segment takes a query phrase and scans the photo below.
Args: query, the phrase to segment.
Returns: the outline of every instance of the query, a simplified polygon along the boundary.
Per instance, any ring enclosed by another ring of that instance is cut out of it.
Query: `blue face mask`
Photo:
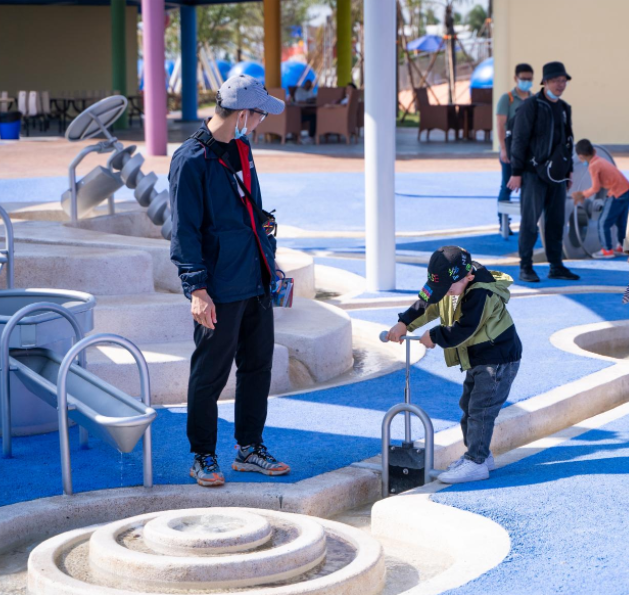
[[[548,98],[554,101],[558,100],[559,98],[560,97],[551,92],[550,89],[546,88],[546,94]]]
[[[524,92],[530,91],[533,85],[533,82],[528,80],[524,80],[518,79],[518,81],[517,85],[518,89]]]
[[[235,133],[234,135],[235,139],[239,139],[245,136],[246,136],[247,132],[247,125],[246,127],[248,115],[246,111],[245,113],[245,124],[242,129],[238,129],[238,124],[236,124],[235,129]]]

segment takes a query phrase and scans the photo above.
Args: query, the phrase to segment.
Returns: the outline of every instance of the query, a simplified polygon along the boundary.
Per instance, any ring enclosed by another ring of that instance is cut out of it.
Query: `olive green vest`
[[[468,347],[490,341],[499,336],[514,324],[506,306],[510,296],[508,288],[513,282],[512,278],[507,274],[496,271],[489,271],[496,280],[495,284],[479,282],[469,285],[459,298],[456,309],[453,308],[452,296],[446,296],[437,304],[431,304],[422,316],[413,321],[408,327],[408,331],[411,332],[433,320],[441,317],[441,325],[448,327],[460,319],[463,298],[467,293],[476,289],[487,289],[493,293],[486,301],[479,324],[475,332],[468,340],[454,348],[444,348],[444,355],[448,368],[459,364],[462,370],[469,370],[471,366],[468,355]]]

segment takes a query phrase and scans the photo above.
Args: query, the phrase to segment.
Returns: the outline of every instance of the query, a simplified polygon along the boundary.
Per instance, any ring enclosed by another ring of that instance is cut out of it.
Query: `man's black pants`
[[[274,321],[271,301],[267,295],[232,303],[216,305],[217,322],[213,331],[195,322],[194,337],[196,348],[192,356],[188,395],[187,433],[192,452],[202,454],[215,453],[217,439],[218,399],[227,382],[234,358],[237,364],[235,407],[235,439],[239,445],[262,443],[262,436],[267,414],[267,401],[270,388],[274,340]]]
[[[565,220],[566,184],[547,184],[534,173],[525,171],[522,178],[521,199],[521,219],[519,235],[519,252],[522,268],[532,267],[533,261],[533,251],[538,235],[538,222],[543,212],[544,218],[544,236],[546,255],[551,267],[562,266],[563,239]]]

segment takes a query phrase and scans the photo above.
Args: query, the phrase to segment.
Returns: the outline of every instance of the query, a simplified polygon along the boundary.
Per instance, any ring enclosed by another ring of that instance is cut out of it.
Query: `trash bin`
[[[22,113],[19,111],[10,111],[8,112],[0,112],[0,139],[7,140],[16,140],[20,138],[20,133]]]

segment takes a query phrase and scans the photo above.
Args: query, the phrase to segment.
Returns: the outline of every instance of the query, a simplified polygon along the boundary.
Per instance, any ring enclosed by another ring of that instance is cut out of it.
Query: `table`
[[[502,223],[501,228],[501,235],[506,241],[509,237],[509,215],[520,215],[520,201],[508,201],[498,201],[498,207],[497,211],[501,218]]]
[[[463,138],[470,141],[470,132],[473,126],[473,113],[477,104],[471,103],[469,104],[453,104],[456,108],[458,113],[463,115],[463,131],[464,133]]]

